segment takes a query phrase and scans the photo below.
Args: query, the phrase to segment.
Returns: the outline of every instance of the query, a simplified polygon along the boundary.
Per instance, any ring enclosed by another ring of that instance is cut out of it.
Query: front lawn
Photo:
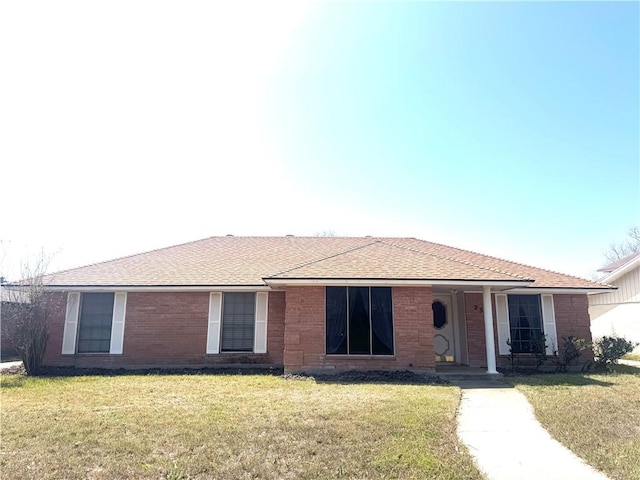
[[[536,416],[551,435],[591,465],[607,474],[614,479],[635,480],[640,478],[640,369],[618,365],[612,374],[584,374],[540,375],[510,378],[509,381],[524,393],[534,408]]]
[[[2,375],[0,478],[77,479],[147,478],[198,479],[398,478],[481,479],[469,456],[457,441],[455,416],[460,394],[456,387],[422,385],[317,383],[312,380],[291,380],[265,375],[144,375],[32,378],[15,375]]]

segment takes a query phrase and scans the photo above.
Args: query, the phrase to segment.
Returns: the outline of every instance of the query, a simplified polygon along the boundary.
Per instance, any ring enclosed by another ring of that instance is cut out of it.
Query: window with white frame
[[[557,353],[557,338],[553,294],[541,293],[543,294],[495,294],[496,316],[497,321],[499,354],[501,355],[534,353],[542,349],[546,344],[546,354],[552,355]]]
[[[84,293],[81,297],[81,301],[79,321],[78,343],[77,348],[78,353],[108,353],[110,348],[114,300],[114,293]]]
[[[127,292],[68,292],[62,347],[62,354],[93,353],[122,354],[123,350],[127,296]]]
[[[255,316],[255,304],[256,296],[254,292],[226,292],[223,296],[222,327],[221,342],[221,351],[226,352],[252,352],[254,348]]]
[[[238,352],[267,353],[268,292],[210,292],[206,350],[206,354],[218,354],[228,352]]]
[[[326,287],[326,354],[359,355],[394,355],[393,329],[392,296],[391,287]]]
[[[510,331],[510,338],[511,348],[513,353],[536,353],[541,351],[545,344],[544,338],[541,303],[539,295],[508,295],[508,308]]]

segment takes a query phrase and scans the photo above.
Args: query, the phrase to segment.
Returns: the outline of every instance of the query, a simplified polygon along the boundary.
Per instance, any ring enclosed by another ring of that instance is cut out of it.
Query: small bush
[[[597,365],[606,369],[609,369],[611,365],[616,364],[620,358],[633,351],[638,344],[621,337],[605,336],[596,340],[594,344],[594,352],[595,360]]]
[[[506,341],[510,348],[510,357],[512,369],[514,371],[525,371],[530,370],[532,366],[537,372],[548,361],[547,350],[547,336],[543,333],[533,334],[530,339],[529,352],[526,352],[524,357],[521,353],[515,353],[510,339]],[[533,354],[533,358],[529,355],[527,354]]]
[[[569,336],[567,337],[562,337],[563,343],[563,347],[559,356],[556,362],[557,364],[557,371],[562,372],[567,372],[569,367],[580,358],[582,351],[592,348],[592,344],[584,339],[573,336]]]

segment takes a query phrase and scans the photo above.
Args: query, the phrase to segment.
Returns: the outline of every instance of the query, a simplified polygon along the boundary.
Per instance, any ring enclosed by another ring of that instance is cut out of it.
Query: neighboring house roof
[[[0,289],[0,303],[30,303],[29,295],[29,291],[22,291],[18,289],[14,288],[8,288],[3,285]]]
[[[227,237],[214,237],[60,272],[48,276],[46,280],[51,287],[100,286],[104,287],[185,286],[262,286],[270,282],[301,279],[329,280],[333,279],[390,280],[458,280],[462,282],[478,281],[511,283],[541,288],[606,289],[611,287],[592,281],[413,238],[359,237]]]
[[[608,273],[605,277],[601,279],[601,282],[610,283],[618,279],[635,268],[640,267],[640,252],[636,252],[625,257],[602,268],[598,271]]]
[[[599,272],[610,273],[616,270],[630,262],[640,257],[640,252],[634,252],[624,257],[604,266],[597,270]]]

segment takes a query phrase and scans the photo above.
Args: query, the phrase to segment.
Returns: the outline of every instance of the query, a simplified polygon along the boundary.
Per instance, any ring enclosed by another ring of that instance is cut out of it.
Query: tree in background
[[[635,227],[629,228],[627,240],[615,243],[611,243],[608,250],[604,254],[604,256],[609,263],[615,262],[633,253],[640,252],[640,227]]]
[[[2,285],[2,304],[0,312],[1,326],[1,334],[8,340],[22,360],[27,374],[36,375],[40,370],[43,360],[47,343],[49,319],[54,309],[59,308],[58,301],[46,292],[45,275],[51,259],[42,252],[34,262],[22,262],[21,280],[17,282],[10,282]]]

